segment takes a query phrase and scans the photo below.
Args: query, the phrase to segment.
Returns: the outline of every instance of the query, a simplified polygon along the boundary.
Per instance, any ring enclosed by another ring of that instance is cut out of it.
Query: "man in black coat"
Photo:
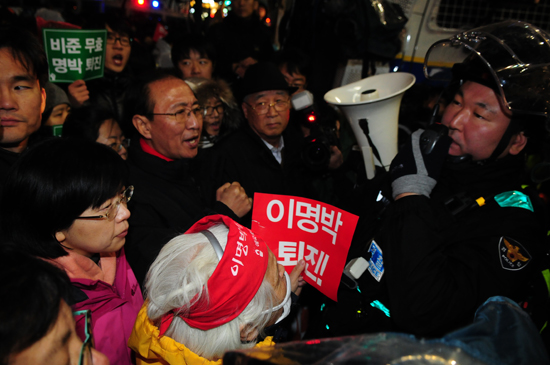
[[[47,82],[48,68],[46,57],[43,49],[38,39],[27,30],[15,27],[2,27],[0,31],[0,67],[2,71],[0,75],[0,117],[1,121],[0,128],[0,191],[8,169],[28,146],[30,136],[39,129],[41,122],[41,116],[46,104],[46,93],[43,85]]]
[[[376,239],[383,251],[391,317],[397,329],[423,336],[440,336],[471,322],[478,307],[491,296],[507,296],[529,310],[534,303],[528,301],[531,286],[541,275],[546,247],[545,235],[547,222],[540,210],[537,196],[524,189],[525,147],[542,133],[550,104],[547,63],[550,58],[549,35],[525,23],[509,21],[458,34],[451,42],[447,40],[434,44],[426,57],[426,67],[439,62],[449,49],[460,49],[453,71],[454,86],[450,104],[445,108],[439,128],[426,133],[420,130],[412,134],[411,144],[401,150],[392,163],[390,172],[394,202],[388,209],[384,228]],[[442,138],[432,138],[429,133],[439,132]]]
[[[130,182],[136,189],[129,206],[132,215],[129,220],[130,226],[126,247],[127,258],[139,282],[142,283],[149,268],[165,243],[175,236],[184,232],[195,222],[205,215],[219,213],[237,219],[250,211],[252,202],[238,183],[227,183],[217,189],[215,202],[209,204],[201,186],[196,181],[193,166],[198,147],[202,125],[201,109],[192,91],[184,81],[172,75],[157,72],[147,76],[141,81],[139,86],[133,89],[127,104],[133,111],[132,123],[140,135],[133,139],[129,151]]]
[[[517,302],[536,319],[538,307],[543,315],[548,313],[548,288],[541,271],[549,268],[546,261],[548,220],[536,192],[522,186],[527,182],[525,167],[527,141],[533,148],[546,134],[545,125],[550,107],[550,84],[549,80],[550,36],[526,23],[510,21],[459,34],[451,39],[438,42],[429,50],[425,63],[426,75],[438,76],[431,67],[439,68],[454,61],[448,103],[439,122],[413,133],[410,140],[393,159],[388,176],[392,186],[386,200],[378,194],[377,205],[386,207],[381,217],[368,211],[361,215],[350,251],[349,260],[361,256],[374,261],[356,282],[362,290],[351,290],[345,285],[340,285],[339,303],[329,303],[320,314],[319,327],[316,337],[329,335],[334,336],[375,331],[405,332],[424,337],[439,337],[471,323],[478,307],[492,296],[505,296]],[[379,320],[367,310],[376,303],[376,308],[382,308],[390,323]],[[352,272],[362,267],[358,265],[351,268]],[[382,183],[382,194],[387,191]]]
[[[205,162],[202,167],[214,173],[221,173],[222,181],[238,181],[250,197],[257,192],[264,193],[290,195],[314,198],[309,187],[312,176],[303,163],[301,156],[303,137],[288,126],[290,109],[290,94],[296,89],[289,87],[283,76],[275,65],[270,63],[258,63],[249,68],[243,80],[243,96],[242,109],[247,122],[241,129],[221,140],[214,147],[214,151],[206,151]],[[246,225],[251,223],[251,212],[241,221]]]
[[[233,79],[237,74],[236,69],[238,63],[248,57],[254,55],[255,60],[261,62],[270,60],[274,55],[272,35],[268,26],[261,21],[255,9],[255,0],[240,0],[232,2],[232,9],[221,22],[213,25],[208,29],[207,36],[214,44],[218,53],[217,73],[229,81]]]

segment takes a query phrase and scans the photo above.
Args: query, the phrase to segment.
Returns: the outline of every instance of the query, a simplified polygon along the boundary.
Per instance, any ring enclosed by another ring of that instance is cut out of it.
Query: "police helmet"
[[[456,80],[471,80],[492,88],[501,98],[504,108],[509,110],[515,118],[523,115],[548,117],[550,110],[550,37],[548,33],[522,21],[510,20],[462,32],[448,39],[439,41],[432,45],[425,56],[424,73],[429,80],[449,81]],[[444,72],[445,68],[452,67],[452,72]]]

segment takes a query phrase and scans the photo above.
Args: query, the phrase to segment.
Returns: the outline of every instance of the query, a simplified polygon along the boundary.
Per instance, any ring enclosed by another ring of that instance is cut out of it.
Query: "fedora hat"
[[[294,93],[298,88],[289,86],[284,77],[275,64],[268,62],[261,62],[253,65],[248,68],[242,81],[241,91],[243,98],[249,95],[263,91],[274,90],[282,90],[286,91],[290,94]]]

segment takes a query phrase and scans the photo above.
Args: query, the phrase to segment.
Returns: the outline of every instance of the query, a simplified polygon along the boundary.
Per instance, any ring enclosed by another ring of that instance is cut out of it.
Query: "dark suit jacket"
[[[202,177],[204,181],[210,181],[210,190],[220,186],[224,183],[237,181],[243,186],[247,194],[252,198],[255,192],[263,193],[289,195],[305,197],[315,199],[312,195],[311,182],[312,176],[302,162],[301,153],[303,140],[301,136],[287,130],[283,135],[284,141],[284,148],[282,152],[282,165],[278,162],[259,136],[247,125],[221,141],[220,141],[210,150],[201,151],[199,158],[202,159],[201,167],[203,171]],[[251,221],[252,211],[240,221],[244,224],[249,225]],[[204,169],[208,170],[205,175]]]

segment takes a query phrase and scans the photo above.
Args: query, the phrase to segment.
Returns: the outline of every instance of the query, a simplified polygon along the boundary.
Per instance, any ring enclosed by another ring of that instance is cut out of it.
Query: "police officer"
[[[543,133],[550,104],[550,36],[529,24],[517,21],[507,21],[461,33],[449,39],[435,43],[427,53],[424,70],[428,79],[445,75],[431,65],[453,64],[451,101],[445,108],[440,125],[428,131],[420,130],[412,134],[411,143],[398,153],[390,168],[393,203],[388,207],[380,233],[376,239],[383,252],[391,318],[396,330],[424,336],[439,336],[470,323],[477,308],[490,296],[506,296],[518,302],[524,301],[529,293],[529,285],[539,273],[539,263],[545,249],[545,231],[537,200],[521,187],[524,180],[526,146]]]

